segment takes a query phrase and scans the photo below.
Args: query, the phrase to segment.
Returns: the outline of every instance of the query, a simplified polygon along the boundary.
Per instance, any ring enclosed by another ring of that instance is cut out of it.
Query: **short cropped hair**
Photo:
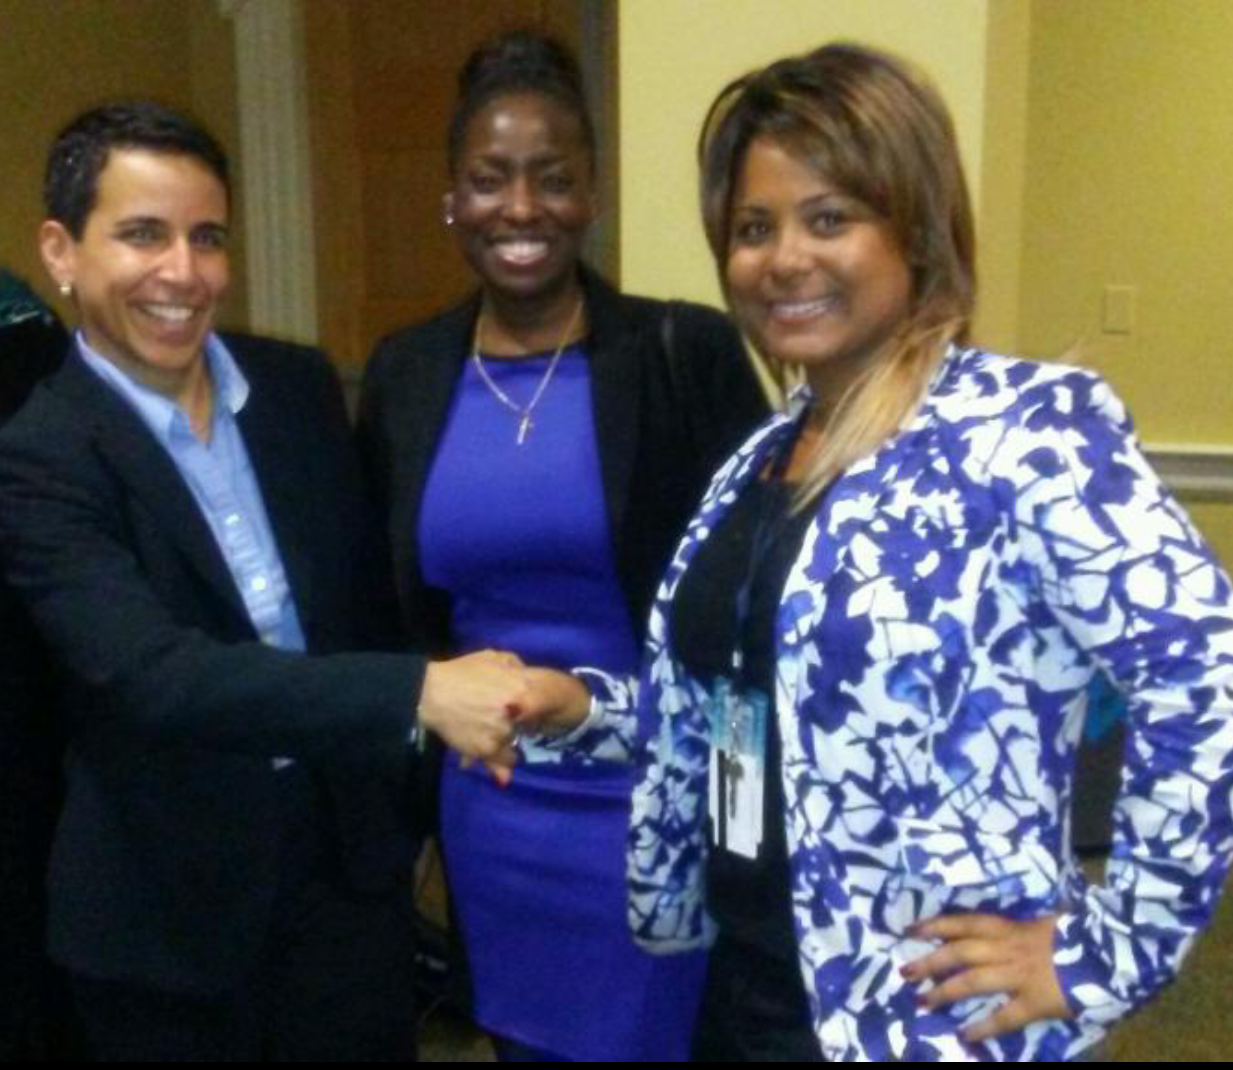
[[[47,218],[62,224],[75,239],[81,239],[87,220],[97,204],[99,178],[113,149],[136,150],[195,158],[221,181],[229,202],[231,193],[228,159],[219,142],[195,120],[153,101],[139,101],[107,105],[87,111],[70,122],[57,136],[49,152],[44,184],[44,204]]]

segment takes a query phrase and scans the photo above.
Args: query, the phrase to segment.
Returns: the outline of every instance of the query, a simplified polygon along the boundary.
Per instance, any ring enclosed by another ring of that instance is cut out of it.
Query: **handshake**
[[[429,664],[424,680],[418,711],[421,727],[436,734],[467,761],[483,761],[499,784],[507,784],[517,757],[514,737],[521,732],[563,733],[583,722],[589,710],[591,696],[584,685],[572,675],[553,669],[527,666],[513,653],[486,650]]]

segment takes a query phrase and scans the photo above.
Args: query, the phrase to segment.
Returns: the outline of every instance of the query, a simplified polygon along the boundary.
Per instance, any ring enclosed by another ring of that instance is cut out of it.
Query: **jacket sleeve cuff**
[[[636,722],[637,683],[633,678],[616,676],[594,668],[580,667],[571,670],[572,675],[586,686],[591,695],[589,712],[584,720],[569,732],[558,735],[536,737],[537,744],[545,749],[579,754],[593,760],[627,763],[631,761]]]
[[[1195,935],[1179,926],[1164,904],[1132,903],[1127,896],[1105,887],[1088,886],[1081,899],[1073,899],[1074,907],[1059,915],[1054,945],[1054,965],[1062,991],[1080,1029],[1087,1032],[1095,1028],[1105,1032],[1171,982]],[[1137,918],[1129,924],[1123,915],[1130,910]]]

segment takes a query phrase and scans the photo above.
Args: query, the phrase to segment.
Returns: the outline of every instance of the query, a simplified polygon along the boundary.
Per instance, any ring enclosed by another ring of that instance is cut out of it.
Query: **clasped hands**
[[[419,707],[420,723],[461,755],[465,764],[481,760],[501,786],[508,783],[518,756],[513,742],[518,732],[564,732],[582,722],[589,710],[590,696],[585,686],[569,673],[525,665],[515,653],[486,650],[429,664],[422,688]]]

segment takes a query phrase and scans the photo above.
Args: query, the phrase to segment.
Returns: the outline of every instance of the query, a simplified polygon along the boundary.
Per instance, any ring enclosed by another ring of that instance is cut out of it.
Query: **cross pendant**
[[[523,445],[533,425],[530,413],[524,413],[519,421],[519,425],[516,442],[519,446]]]

